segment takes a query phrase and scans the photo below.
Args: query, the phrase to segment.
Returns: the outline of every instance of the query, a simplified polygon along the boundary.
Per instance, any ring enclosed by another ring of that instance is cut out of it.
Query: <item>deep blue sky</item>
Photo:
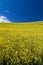
[[[22,22],[26,21],[24,22],[33,21],[43,21],[43,0],[0,0],[0,16],[6,16],[9,20],[17,22],[15,21],[19,22],[21,22],[24,21]]]

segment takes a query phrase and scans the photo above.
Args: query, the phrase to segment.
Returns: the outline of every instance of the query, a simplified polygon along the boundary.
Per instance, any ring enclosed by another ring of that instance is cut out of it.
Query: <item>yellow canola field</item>
[[[28,23],[0,23],[0,65],[43,65],[43,22],[28,22],[30,23],[26,22]]]

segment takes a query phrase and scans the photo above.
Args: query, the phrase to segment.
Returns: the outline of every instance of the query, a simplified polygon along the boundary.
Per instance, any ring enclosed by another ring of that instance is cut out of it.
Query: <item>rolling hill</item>
[[[28,23],[0,23],[0,65],[43,65],[43,22],[28,22],[30,23],[26,22]]]

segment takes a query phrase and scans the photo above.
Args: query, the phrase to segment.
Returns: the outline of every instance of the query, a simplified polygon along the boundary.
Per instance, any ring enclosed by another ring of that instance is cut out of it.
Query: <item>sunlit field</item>
[[[30,22],[32,23],[28,22],[30,23],[26,22],[28,23],[0,23],[0,65],[43,65],[43,22]]]

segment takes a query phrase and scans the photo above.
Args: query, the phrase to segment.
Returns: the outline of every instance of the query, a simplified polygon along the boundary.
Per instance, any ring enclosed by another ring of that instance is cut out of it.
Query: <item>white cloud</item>
[[[0,16],[0,22],[6,23],[10,23],[11,21],[7,19],[8,18],[4,16]]]

